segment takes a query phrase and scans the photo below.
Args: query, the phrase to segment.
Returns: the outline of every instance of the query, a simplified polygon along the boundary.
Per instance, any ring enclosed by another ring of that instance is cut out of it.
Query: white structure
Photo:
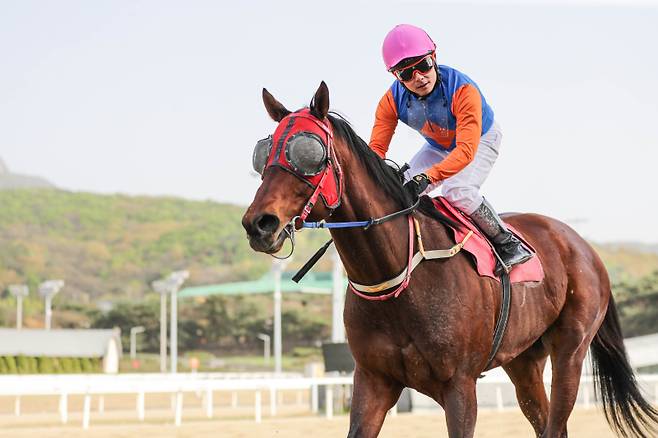
[[[41,297],[45,299],[45,329],[49,331],[51,327],[52,313],[52,301],[53,297],[57,294],[64,285],[64,281],[60,280],[49,280],[45,281],[39,285],[39,293]]]
[[[136,350],[137,352],[136,344],[136,340],[137,334],[142,333],[145,331],[145,327],[141,326],[135,326],[137,327],[132,327],[130,330],[130,357],[132,360],[136,359]]]
[[[22,302],[24,298],[28,296],[29,292],[28,286],[23,284],[18,285],[10,285],[8,289],[12,295],[16,298],[17,302],[16,325],[17,330],[22,328]]]
[[[29,329],[0,329],[0,356],[55,357],[96,358],[101,357],[103,362],[103,373],[117,373],[119,369],[119,360],[121,356],[121,342],[119,329],[59,329],[51,330]]]

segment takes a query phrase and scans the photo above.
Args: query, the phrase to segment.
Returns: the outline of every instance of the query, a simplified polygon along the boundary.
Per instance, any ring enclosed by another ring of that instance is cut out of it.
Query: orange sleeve
[[[467,84],[460,87],[454,94],[451,109],[456,118],[456,146],[444,160],[429,169],[426,173],[432,182],[442,181],[456,174],[469,164],[475,156],[480,139],[482,127],[482,103],[480,94],[475,86]]]
[[[369,147],[383,159],[385,157],[398,122],[398,116],[396,106],[390,88],[385,95],[381,99],[377,107],[375,115],[375,120],[370,139]]]

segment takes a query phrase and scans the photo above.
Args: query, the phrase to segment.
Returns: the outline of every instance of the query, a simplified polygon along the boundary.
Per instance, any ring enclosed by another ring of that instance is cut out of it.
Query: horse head
[[[262,183],[241,222],[247,233],[251,246],[254,250],[271,254],[279,251],[287,237],[286,227],[295,227],[295,219],[303,220],[310,215],[316,220],[324,219],[339,205],[342,192],[342,172],[334,151],[332,126],[327,117],[329,109],[329,90],[323,81],[315,94],[309,107],[293,112],[289,111],[264,88],[263,101],[268,114],[278,124],[273,134],[257,143],[253,156],[254,169],[262,176]]]

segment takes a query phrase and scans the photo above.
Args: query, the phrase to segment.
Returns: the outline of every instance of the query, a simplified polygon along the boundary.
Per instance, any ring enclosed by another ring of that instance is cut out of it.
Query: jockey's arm
[[[428,169],[426,173],[432,183],[444,180],[458,173],[472,161],[476,154],[481,135],[482,125],[482,102],[480,94],[475,86],[466,83],[454,93],[451,110],[456,118],[456,146],[445,159]]]
[[[398,117],[396,108],[390,88],[385,95],[381,99],[377,107],[375,115],[375,120],[370,139],[369,147],[383,159],[385,158],[393,135],[397,126]]]

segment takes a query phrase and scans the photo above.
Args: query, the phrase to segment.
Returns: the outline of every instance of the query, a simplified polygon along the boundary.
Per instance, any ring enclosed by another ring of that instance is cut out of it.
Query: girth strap
[[[484,368],[485,371],[491,365],[500,346],[504,335],[509,318],[511,303],[511,287],[509,275],[507,272],[503,272],[501,276],[501,281],[503,292],[501,306],[495,327],[492,348],[487,363]]]

